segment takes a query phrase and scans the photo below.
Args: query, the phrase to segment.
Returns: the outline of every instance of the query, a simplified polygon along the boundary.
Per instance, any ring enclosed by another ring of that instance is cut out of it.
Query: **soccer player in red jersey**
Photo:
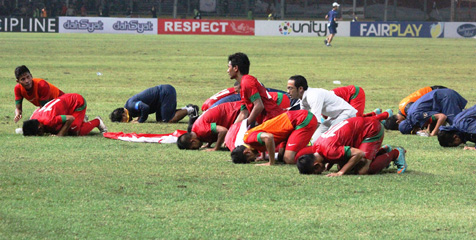
[[[47,102],[64,94],[62,91],[52,84],[42,79],[38,78],[33,78],[31,74],[29,69],[24,65],[15,68],[15,75],[17,84],[14,89],[16,109],[15,110],[15,117],[14,119],[15,123],[22,119],[22,102],[24,98],[26,99],[34,105],[38,107],[44,106]]]
[[[240,112],[241,102],[227,102],[211,108],[206,111],[196,119],[191,128],[191,131],[180,136],[177,140],[177,146],[181,149],[200,149],[205,141],[207,143],[205,147],[209,147],[214,142],[216,142],[215,147],[211,149],[206,149],[209,151],[215,151],[220,149],[223,143],[228,130],[233,123]]]
[[[317,128],[317,120],[313,114],[307,110],[296,110],[294,111],[288,111],[262,123],[262,124],[247,131],[243,138],[245,145],[238,146],[231,152],[231,158],[234,163],[247,163],[256,160],[259,152],[263,153],[268,152],[269,158],[269,162],[262,165],[275,165],[275,151],[278,146],[278,160],[282,160],[288,164],[295,164],[295,154],[306,146],[309,142],[313,134]]]
[[[236,53],[228,57],[228,72],[230,79],[234,79],[240,83],[241,88],[240,93],[242,105],[240,114],[239,115],[235,122],[241,122],[243,119],[248,118],[248,123],[252,123],[256,121],[259,124],[284,112],[273,100],[261,83],[254,77],[250,75],[248,75],[249,71],[250,62],[246,54],[242,53]]]
[[[402,173],[406,170],[407,166],[405,159],[405,150],[400,147],[394,149],[387,145],[382,149],[381,146],[384,135],[384,129],[380,121],[388,118],[390,114],[386,112],[373,117],[356,117],[345,120],[333,126],[326,132],[310,147],[302,150],[298,154],[297,166],[301,174],[319,174],[326,169],[326,164],[329,164],[328,169],[334,164],[338,165],[339,171],[326,175],[329,176],[340,176],[351,173],[366,174],[374,174],[379,172],[393,161],[398,169],[397,173]]]
[[[364,90],[360,87],[354,85],[351,85],[347,86],[336,88],[332,90],[335,94],[343,99],[347,102],[353,107],[357,110],[356,116],[363,116],[365,107],[365,94]]]
[[[83,122],[85,115],[87,106],[86,102],[82,96],[75,93],[65,94],[49,102],[41,108],[34,112],[30,119],[31,120],[24,121],[23,126],[23,134],[26,136],[42,135],[46,133],[56,134],[58,136],[73,135],[86,136],[90,131],[96,127],[102,132],[107,132],[107,129],[100,117],[95,118],[94,120],[87,122]]]

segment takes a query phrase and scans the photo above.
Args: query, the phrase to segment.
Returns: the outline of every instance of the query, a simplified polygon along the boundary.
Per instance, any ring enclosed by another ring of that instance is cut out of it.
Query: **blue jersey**
[[[407,115],[408,115],[407,120],[412,126],[419,126],[421,129],[427,123],[432,116],[439,113],[444,113],[447,117],[446,121],[450,124],[452,124],[455,116],[463,110],[467,103],[467,100],[463,98],[460,94],[455,91],[451,89],[436,89],[424,95],[413,104],[408,110]]]
[[[124,107],[129,111],[129,116],[133,118],[136,117],[141,117],[137,120],[141,123],[146,121],[149,114],[156,113],[156,121],[162,121],[167,122],[171,120],[175,114],[176,104],[176,93],[175,88],[170,85],[159,85],[145,90],[140,93],[135,95],[129,99],[127,101]]]
[[[444,126],[440,127],[441,132],[442,131],[455,131],[459,133],[457,133],[463,141],[463,142],[470,141],[475,142],[476,126],[476,105],[474,105],[474,106],[457,114],[451,126]]]
[[[335,10],[330,10],[327,15],[328,15],[328,20],[329,18],[328,22],[332,25],[335,25],[336,24],[335,19],[338,18],[338,12]]]

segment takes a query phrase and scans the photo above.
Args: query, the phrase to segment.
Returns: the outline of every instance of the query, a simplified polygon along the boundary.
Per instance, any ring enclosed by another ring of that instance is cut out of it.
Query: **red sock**
[[[369,167],[368,174],[374,174],[378,173],[383,169],[386,167],[394,160],[398,157],[399,152],[397,149],[393,149],[392,151],[388,153],[382,154],[376,157],[372,162]]]
[[[95,119],[88,122],[85,122],[81,125],[79,133],[79,136],[83,136],[88,134],[95,128],[99,126],[100,122],[98,119]]]
[[[369,112],[371,113],[367,113],[362,116],[364,117],[369,117],[376,116],[376,113],[374,112]]]

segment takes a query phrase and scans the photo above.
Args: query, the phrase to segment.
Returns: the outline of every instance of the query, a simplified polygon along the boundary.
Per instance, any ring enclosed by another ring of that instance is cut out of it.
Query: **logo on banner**
[[[443,23],[436,23],[431,25],[430,33],[432,38],[437,38],[442,36],[444,30],[444,26]]]
[[[80,20],[73,20],[75,21],[67,20],[63,25],[63,26],[65,29],[74,30],[86,30],[91,33],[95,31],[96,30],[104,30],[103,23],[100,19],[98,22],[91,22],[87,19],[82,19]]]
[[[289,35],[292,31],[292,29],[289,22],[284,22],[279,25],[279,32],[283,35]]]
[[[137,20],[133,20],[129,21],[122,21],[124,22],[118,21],[112,25],[114,30],[125,31],[137,31],[138,33],[142,33],[145,31],[153,31],[153,23],[149,21],[146,23],[139,23],[139,21]]]
[[[326,24],[321,23],[313,21],[309,21],[308,23],[304,22],[282,22],[278,27],[280,34],[287,36],[291,34],[291,33],[302,34],[306,34],[306,33],[310,34],[315,33],[320,37],[322,33],[325,36],[327,32],[327,28]]]
[[[468,38],[471,38],[476,36],[476,26],[472,24],[463,24],[457,28],[457,32],[460,36]]]
[[[0,19],[0,32],[39,32],[52,33],[58,31],[58,18],[25,18],[7,17]]]

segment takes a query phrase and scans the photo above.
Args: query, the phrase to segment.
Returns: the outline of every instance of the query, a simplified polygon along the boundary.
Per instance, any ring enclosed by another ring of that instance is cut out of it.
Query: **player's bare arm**
[[[268,153],[269,161],[268,163],[260,164],[260,166],[264,166],[273,165],[275,164],[275,144],[274,137],[272,134],[263,132],[265,133],[261,133],[260,137],[263,142],[265,143],[266,149]]]
[[[251,123],[255,122],[257,118],[261,113],[264,109],[264,105],[261,98],[257,98],[253,103],[253,108],[250,113],[248,118],[248,122]]]
[[[22,120],[22,104],[20,103],[21,104],[16,104],[15,115],[15,117],[14,120],[16,124],[21,118]]]
[[[71,115],[66,115],[66,121],[63,125],[59,132],[58,132],[57,136],[65,136],[68,132],[69,129],[71,125],[75,119],[75,117]]]
[[[356,148],[351,148],[351,156],[347,163],[342,166],[342,167],[339,171],[335,173],[331,173],[326,176],[330,177],[341,176],[348,172],[352,169],[354,168],[354,166],[361,162],[365,155],[366,154],[362,151]]]
[[[433,115],[437,120],[436,124],[433,130],[430,134],[430,136],[434,136],[438,134],[439,130],[439,127],[443,125],[446,121],[447,117],[446,115],[442,113],[438,113],[438,114]]]
[[[249,111],[246,109],[242,110],[241,110],[235,121],[235,123],[241,122],[242,121],[248,117],[249,115]]]
[[[217,125],[216,128],[216,130],[218,134],[216,143],[214,148],[210,149],[205,150],[207,151],[215,151],[220,150],[224,142],[226,134],[227,134],[228,130],[227,128],[219,125]]]

